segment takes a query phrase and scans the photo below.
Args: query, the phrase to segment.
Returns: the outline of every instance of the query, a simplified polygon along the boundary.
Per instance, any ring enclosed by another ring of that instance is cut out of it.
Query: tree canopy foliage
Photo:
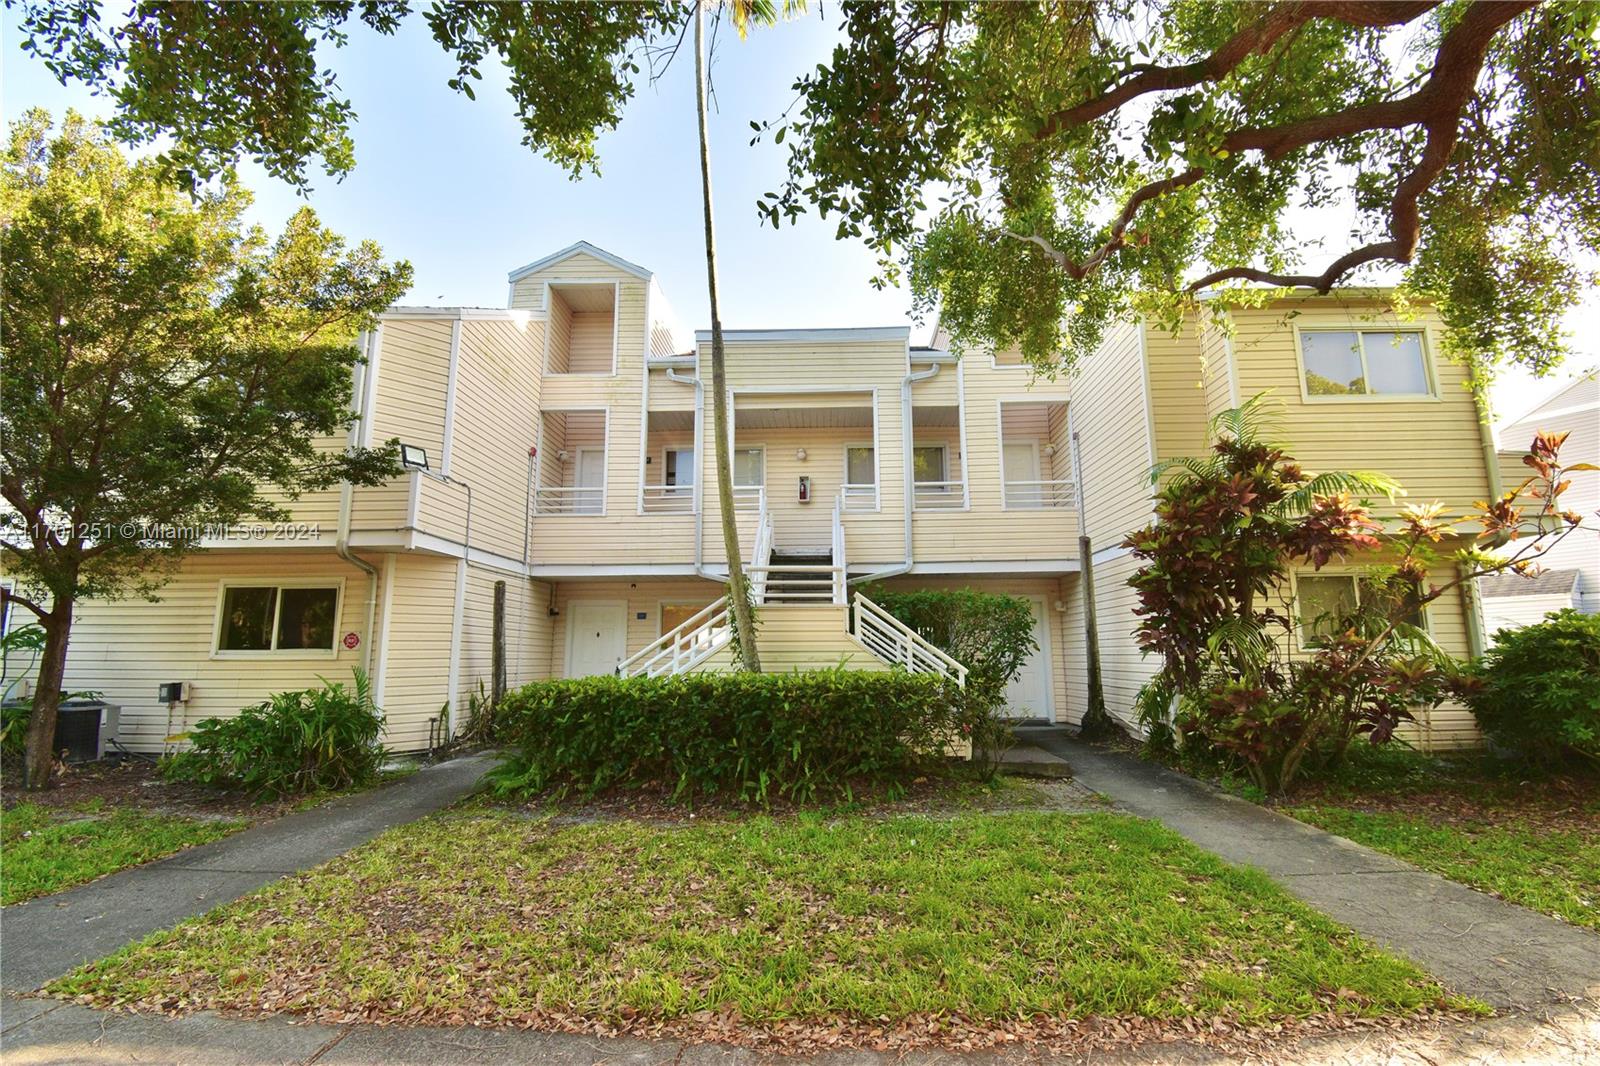
[[[919,307],[935,307],[958,344],[1014,345],[1044,367],[1091,351],[1111,318],[1138,309],[1173,327],[1201,289],[1225,287],[1254,302],[1275,286],[1330,287],[1370,278],[1379,267],[1403,266],[1403,294],[1439,305],[1452,354],[1546,370],[1564,355],[1560,317],[1592,279],[1582,265],[1600,246],[1600,6],[1590,0],[1216,3],[1211,0],[1115,0],[1004,4],[842,0],[844,39],[827,62],[799,79],[791,111],[756,130],[790,146],[788,181],[758,205],[773,225],[812,208],[838,220],[838,236],[864,238],[880,255],[887,279],[906,266]],[[1349,247],[1314,247],[1303,236],[1317,219],[1349,220]]]
[[[399,471],[392,448],[343,448],[350,422],[352,369],[361,359],[355,336],[410,287],[411,265],[387,262],[370,241],[350,248],[306,207],[295,214],[275,241],[240,220],[249,196],[230,179],[195,199],[164,181],[156,163],[128,161],[104,131],[70,112],[57,133],[43,111],[32,111],[14,125],[0,167],[0,254],[7,276],[0,302],[0,386],[6,401],[0,413],[0,552],[19,589],[6,595],[39,616],[47,634],[34,717],[43,745],[36,753],[30,730],[29,783],[48,747],[73,606],[78,599],[151,591],[210,528],[288,518],[282,499],[341,482],[377,485]]]

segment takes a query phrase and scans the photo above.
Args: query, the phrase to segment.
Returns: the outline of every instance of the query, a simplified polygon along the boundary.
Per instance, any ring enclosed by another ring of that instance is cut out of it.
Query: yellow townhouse
[[[968,586],[1023,596],[1033,605],[1039,650],[1010,686],[1013,716],[1074,724],[1087,705],[1088,619],[1094,616],[1108,707],[1131,723],[1133,695],[1157,666],[1136,649],[1125,535],[1151,518],[1150,464],[1207,449],[1207,417],[1267,389],[1284,405],[1283,431],[1309,469],[1379,469],[1401,479],[1412,496],[1464,507],[1495,489],[1494,453],[1460,369],[1438,358],[1435,318],[1397,318],[1381,293],[1351,292],[1232,312],[1229,331],[1200,318],[1176,337],[1126,322],[1071,379],[1042,380],[1015,358],[912,345],[908,327],[732,331],[726,334],[733,445],[725,458],[712,448],[709,335],[682,333],[650,271],[582,241],[511,272],[507,309],[393,307],[361,342],[367,360],[353,384],[356,442],[403,441],[411,468],[387,486],[326,492],[295,501],[291,526],[223,540],[187,561],[157,602],[83,603],[74,624],[67,685],[100,691],[122,707],[120,742],[150,752],[195,719],[228,714],[275,691],[368,670],[394,749],[423,749],[459,727],[479,686],[602,673],[655,674],[724,667],[730,659],[715,464],[731,462],[742,556],[752,572],[765,669],[837,665],[958,672],[957,667],[862,596],[869,586]],[[1465,655],[1482,640],[1471,598],[1453,595],[1428,607],[1427,626],[1446,649]],[[1295,594],[1320,603],[1356,592],[1354,568],[1295,575]],[[1422,742],[1445,747],[1475,739],[1468,714],[1446,708],[1417,727]]]

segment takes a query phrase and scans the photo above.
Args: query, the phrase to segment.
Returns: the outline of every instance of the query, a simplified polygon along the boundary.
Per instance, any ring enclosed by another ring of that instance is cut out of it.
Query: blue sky
[[[499,72],[487,68],[475,102],[446,88],[454,66],[415,18],[394,38],[384,38],[356,25],[343,51],[321,50],[320,64],[333,66],[356,111],[357,169],[340,183],[318,172],[309,201],[328,224],[348,237],[376,239],[390,257],[410,259],[417,275],[408,303],[504,306],[508,271],[582,238],[654,270],[685,327],[704,327],[707,319],[692,80],[692,55],[682,53],[661,83],[641,86],[619,129],[600,139],[601,175],[574,181],[525,147]],[[793,76],[826,58],[835,38],[836,13],[830,10],[739,40],[723,32],[712,75],[721,92],[711,126],[724,324],[732,328],[878,325],[906,323],[911,301],[906,291],[873,289],[874,259],[859,242],[834,240],[832,225],[811,214],[777,232],[758,222],[752,204],[781,181],[787,149],[766,142],[750,148],[750,119],[772,119],[791,103]],[[104,115],[109,106],[76,86],[62,87],[37,60],[19,51],[13,16],[8,11],[3,30],[3,104],[7,119],[32,106]],[[292,190],[248,164],[242,178],[257,196],[252,218],[274,232],[302,202]],[[1499,411],[1514,417],[1557,386],[1511,373],[1496,393]],[[1585,351],[1572,370],[1600,364],[1600,305],[1594,299],[1573,323]],[[925,340],[932,323],[922,323],[912,337]]]

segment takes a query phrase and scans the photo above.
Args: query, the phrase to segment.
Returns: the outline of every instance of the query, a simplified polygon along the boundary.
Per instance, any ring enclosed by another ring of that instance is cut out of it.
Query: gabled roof
[[[1579,571],[1575,569],[1545,570],[1530,578],[1508,571],[1479,579],[1479,591],[1486,598],[1495,598],[1521,596],[1546,596],[1563,595],[1570,596],[1576,587]]]
[[[653,273],[641,266],[630,262],[585,241],[580,240],[566,248],[509,272],[507,280],[514,282],[525,276],[579,254],[585,254],[601,260],[617,268],[647,281],[653,277]]]
[[[1548,397],[1521,416],[1506,423],[1504,429],[1522,428],[1525,423],[1533,423],[1557,414],[1577,413],[1600,407],[1600,372],[1591,372],[1557,388]]]

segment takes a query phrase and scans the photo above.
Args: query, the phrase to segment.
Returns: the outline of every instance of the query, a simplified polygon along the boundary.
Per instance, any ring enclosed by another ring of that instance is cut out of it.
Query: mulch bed
[[[20,773],[7,773],[0,791],[0,804],[8,809],[22,803],[63,810],[92,805],[206,819],[241,819],[255,825],[294,811],[305,798],[293,796],[258,802],[246,793],[222,791],[163,780],[154,765],[136,758],[66,766],[59,772],[50,789],[33,793],[23,789]]]
[[[1393,791],[1355,790],[1341,786],[1308,781],[1281,803],[1286,806],[1334,806],[1366,813],[1392,813],[1418,817],[1432,823],[1467,829],[1489,825],[1600,833],[1600,782],[1593,777],[1556,776],[1523,781],[1512,778],[1446,778],[1429,787]]]

